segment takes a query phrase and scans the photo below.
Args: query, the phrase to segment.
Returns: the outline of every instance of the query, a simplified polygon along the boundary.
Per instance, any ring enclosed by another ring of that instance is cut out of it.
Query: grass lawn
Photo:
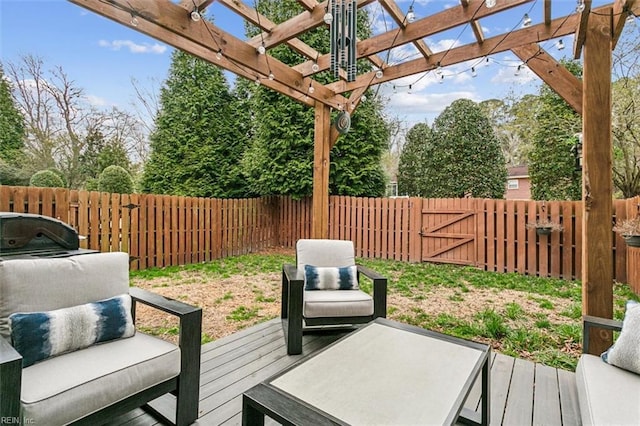
[[[569,281],[481,271],[475,268],[450,265],[414,264],[388,260],[372,260],[360,259],[361,263],[388,277],[388,318],[468,339],[487,342],[498,352],[574,371],[581,349],[581,282]],[[294,263],[294,255],[288,252],[275,251],[266,253],[237,256],[206,263],[131,272],[132,284],[203,307],[203,344],[279,315],[281,271],[282,263]],[[141,330],[172,339],[176,339],[177,329],[175,321],[166,315],[146,310],[138,316]],[[625,284],[614,287],[614,317],[622,319],[625,300],[638,299]],[[371,282],[363,280],[360,287],[371,293]]]

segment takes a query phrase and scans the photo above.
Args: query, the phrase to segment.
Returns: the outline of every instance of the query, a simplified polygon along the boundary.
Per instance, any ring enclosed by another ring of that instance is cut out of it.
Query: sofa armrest
[[[621,331],[622,327],[622,322],[615,320],[587,315],[583,316],[583,353],[589,353],[589,341],[591,328],[601,328],[616,331]]]
[[[0,337],[0,418],[7,419],[19,419],[21,406],[20,400],[20,396],[22,369],[22,357],[4,338]]]
[[[364,275],[373,281],[374,314],[374,318],[382,317],[385,318],[387,310],[387,288],[388,282],[387,278],[370,269],[361,265],[358,265],[358,273]]]

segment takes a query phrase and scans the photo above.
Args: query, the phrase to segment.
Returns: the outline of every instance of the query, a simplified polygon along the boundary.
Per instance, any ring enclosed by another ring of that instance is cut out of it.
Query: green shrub
[[[112,165],[105,168],[100,175],[98,179],[98,189],[103,192],[120,193],[133,193],[133,180],[131,176],[123,167]]]
[[[98,179],[94,178],[89,178],[85,181],[84,185],[84,189],[87,191],[99,191],[99,184]]]
[[[51,170],[42,170],[35,173],[31,178],[28,185],[35,187],[64,187],[64,183],[62,179],[56,173]]]

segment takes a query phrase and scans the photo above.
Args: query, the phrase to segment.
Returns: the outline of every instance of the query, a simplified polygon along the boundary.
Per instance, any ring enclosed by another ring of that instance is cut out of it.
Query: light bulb
[[[471,70],[471,76],[473,77],[477,77],[477,73],[475,67],[472,67]]]
[[[218,60],[222,59],[223,55],[222,51],[220,50],[215,54],[217,55],[215,55]]]
[[[407,13],[406,18],[407,22],[410,23],[414,22],[416,18],[413,7],[411,4]]]
[[[437,64],[436,70],[436,74],[441,75],[442,73],[442,67],[439,61]]]
[[[407,94],[408,92],[408,94],[412,94],[412,86],[410,83],[408,90]]]
[[[486,0],[485,2],[485,6],[488,8],[493,8],[496,4],[496,0]]]
[[[342,111],[344,107],[342,104],[338,104],[338,110]]]
[[[260,76],[256,77],[255,84],[258,86],[262,85],[261,84],[261,82],[259,77]]]
[[[444,74],[440,76],[439,84],[440,82],[440,84],[444,83],[444,78],[445,78]]]
[[[261,44],[257,49],[257,53],[261,55],[264,55],[266,53],[266,49],[264,45],[265,44]]]
[[[526,12],[523,18],[523,27],[527,27],[531,25],[532,21],[532,20]]]
[[[585,10],[585,5],[583,0],[578,0],[578,4],[576,8],[576,12],[581,13]]]
[[[132,26],[137,27],[139,23],[138,18],[132,15],[132,17],[130,23]]]
[[[316,63],[318,62],[314,62],[312,66],[312,70],[314,73],[319,71],[320,68],[318,64]]]
[[[328,25],[331,25],[333,21],[333,15],[327,11],[324,15],[323,17],[323,21]]]
[[[366,95],[362,95],[361,98],[361,102],[365,102],[367,99]]]
[[[519,64],[514,74],[516,76],[518,76],[519,75],[522,68],[521,64],[520,66]]]
[[[565,46],[562,39],[560,39],[557,44],[557,48],[558,50],[562,50],[566,47]]]
[[[635,22],[635,17],[634,15],[630,13],[625,20],[626,24],[634,24]]]
[[[195,7],[194,9],[190,15],[191,20],[195,22],[199,22],[201,20],[201,16],[197,9]]]
[[[308,93],[313,94],[315,91],[315,89],[312,84],[310,84],[308,89]]]
[[[275,79],[275,75],[271,72],[270,71],[268,78],[273,81]]]
[[[375,74],[376,78],[381,79],[384,75],[384,74],[383,70],[379,69],[380,70],[377,70]]]

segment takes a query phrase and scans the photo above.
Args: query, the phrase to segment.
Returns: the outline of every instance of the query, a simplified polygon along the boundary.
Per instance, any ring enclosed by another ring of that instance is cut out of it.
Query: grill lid
[[[77,232],[70,226],[54,218],[34,214],[20,213],[0,212],[0,255],[13,255],[27,253],[33,254],[42,252],[59,251],[74,251],[79,249],[79,238]]]

